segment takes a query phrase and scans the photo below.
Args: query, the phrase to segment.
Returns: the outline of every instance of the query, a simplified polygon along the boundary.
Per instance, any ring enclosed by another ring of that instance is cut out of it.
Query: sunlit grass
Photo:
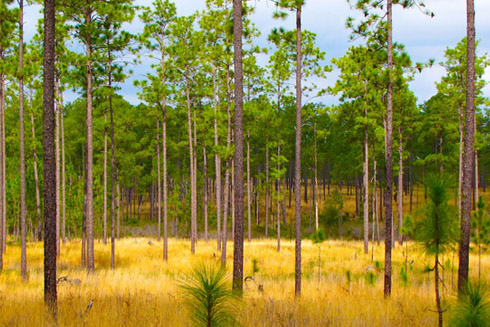
[[[303,291],[300,301],[294,300],[294,242],[283,240],[280,254],[276,250],[276,242],[272,240],[257,240],[250,244],[245,241],[244,276],[254,276],[246,281],[243,301],[236,308],[237,319],[245,326],[429,326],[437,324],[433,291],[433,276],[423,272],[428,262],[413,245],[409,245],[408,286],[400,276],[401,267],[405,265],[405,246],[394,249],[393,266],[393,295],[389,300],[383,297],[383,271],[376,268],[384,267],[384,247],[375,247],[373,263],[370,255],[363,255],[361,242],[327,241],[321,244],[322,258],[321,279],[318,283],[318,247],[306,239],[303,243]],[[162,243],[148,238],[127,238],[117,242],[116,271],[110,271],[110,247],[96,241],[96,272],[90,276],[80,266],[80,241],[74,240],[61,247],[58,276],[67,276],[68,280],[80,279],[80,285],[63,282],[59,283],[59,326],[189,326],[190,316],[177,282],[178,278],[189,271],[196,263],[219,258],[215,241],[199,241],[195,256],[190,255],[190,241],[172,239],[169,243],[169,262],[163,262]],[[29,282],[22,284],[19,271],[20,247],[8,246],[3,270],[0,274],[0,326],[48,326],[43,305],[43,249],[41,243],[28,243]],[[443,258],[446,268],[444,275],[444,304],[447,308],[454,300],[457,277],[457,256],[449,254]],[[490,257],[486,254],[482,259],[483,277],[490,268]],[[230,275],[233,254],[231,242],[229,243],[227,268]],[[253,273],[253,260],[256,259],[259,272]],[[90,300],[94,300],[91,311],[85,312]],[[476,256],[471,256],[472,268],[477,264]],[[470,272],[476,279],[477,268]]]

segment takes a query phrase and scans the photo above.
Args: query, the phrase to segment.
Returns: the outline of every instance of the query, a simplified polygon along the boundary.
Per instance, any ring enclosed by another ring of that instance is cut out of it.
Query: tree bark
[[[87,71],[86,76],[86,98],[86,140],[87,146],[85,183],[86,185],[86,224],[87,246],[87,269],[90,274],[94,271],[94,228],[93,191],[93,122],[92,115],[93,107],[92,84],[92,50],[91,37],[87,34],[85,41],[87,62],[86,67]],[[90,26],[92,23],[92,9],[88,8],[86,12],[85,24]]]
[[[61,200],[60,191],[60,146],[59,141],[60,137],[59,120],[59,113],[62,106],[60,102],[59,89],[59,76],[55,83],[56,106],[55,119],[55,141],[56,173],[56,229],[57,237],[56,235],[57,245],[57,255],[60,256],[60,231],[61,211],[60,204]]]
[[[115,185],[116,174],[115,161],[115,149],[114,126],[114,119],[112,97],[112,65],[111,50],[109,50],[108,56],[110,61],[109,76],[109,103],[110,121],[111,143],[111,270],[115,270],[115,212],[116,208],[115,199],[116,194]]]
[[[36,142],[35,129],[34,116],[32,110],[30,114],[31,123],[31,127],[33,142],[33,166],[35,183],[36,199],[36,209],[37,221],[36,236],[39,243],[42,239],[41,216],[41,202],[40,197],[39,182],[37,166],[37,157]],[[0,221],[1,224],[1,218]]]
[[[403,222],[403,137],[401,128],[399,126],[399,150],[398,148],[399,156],[399,164],[398,187],[398,230],[399,244],[403,246],[403,236],[402,232]]]
[[[44,286],[44,300],[56,323],[57,320],[57,301],[56,278],[56,193],[55,195],[56,173],[54,139],[55,118],[54,115],[54,73],[55,69],[54,65],[55,57],[55,0],[44,0],[44,20],[45,24],[44,35],[44,59],[43,82],[43,142],[44,192]]]
[[[194,170],[194,147],[193,143],[192,122],[191,110],[190,93],[189,84],[188,69],[186,66],[186,71],[185,82],[186,86],[187,108],[188,131],[189,151],[190,168],[191,190],[191,253],[195,255],[196,235],[196,206],[197,202],[196,197],[196,189],[195,180],[194,176],[196,172]]]
[[[5,237],[6,223],[5,214],[6,210],[5,201],[5,176],[4,172],[5,166],[4,164],[5,160],[5,153],[4,149],[5,141],[4,117],[5,109],[5,80],[4,73],[0,71],[0,154],[1,158],[0,165],[0,270],[3,270],[3,255],[5,252]],[[0,46],[0,58],[3,59],[3,50]]]
[[[233,4],[234,30],[234,61],[235,83],[235,143],[234,168],[235,180],[234,190],[235,216],[234,245],[233,274],[233,290],[241,294],[243,290],[243,260],[244,206],[243,155],[243,144],[244,140],[243,133],[243,78],[242,55],[242,0],[234,0]]]
[[[391,288],[392,282],[391,273],[392,267],[391,263],[392,255],[392,228],[393,224],[392,201],[393,172],[392,161],[392,136],[393,104],[393,81],[391,75],[393,68],[393,56],[392,33],[392,0],[387,0],[387,18],[388,38],[387,42],[388,52],[388,63],[389,79],[387,93],[387,106],[386,129],[386,151],[385,155],[386,159],[386,171],[385,178],[386,182],[385,201],[384,200],[385,208],[385,261],[384,284],[384,296],[387,297],[391,295]]]
[[[206,151],[205,136],[203,132],[203,175],[204,173],[203,180],[204,180],[203,187],[203,206],[204,228],[204,233],[205,241],[208,242],[208,188],[207,167],[207,155]]]
[[[64,115],[63,94],[64,93],[60,92],[60,100],[61,104],[60,111],[60,121],[61,143],[61,190],[62,194],[61,203],[61,237],[64,245],[66,241],[66,177],[65,154],[65,150],[64,127]]]
[[[104,167],[103,168],[103,244],[106,245],[107,243],[107,162],[108,142],[108,138],[106,125],[107,123],[107,111],[108,110],[104,109],[104,151],[103,155],[104,155],[103,163]]]
[[[220,251],[221,249],[221,198],[221,160],[217,149],[219,145],[218,132],[218,103],[216,73],[216,69],[217,68],[213,67],[213,93],[214,115],[214,144],[216,149],[215,152],[215,162],[216,184],[216,206],[217,228],[217,250]]]
[[[158,228],[157,235],[157,241],[160,242],[161,240],[161,199],[162,201],[161,192],[161,176],[160,171],[161,173],[160,166],[160,138],[159,127],[160,125],[158,119],[157,122],[157,128],[156,132],[157,136],[157,151],[156,149],[157,155],[157,189],[158,187],[157,194],[157,230]]]
[[[24,28],[23,19],[24,1],[20,0],[19,3],[20,14],[19,25],[19,100],[19,124],[20,146],[20,211],[21,233],[21,277],[23,282],[27,282],[27,275],[26,238],[26,192],[25,179],[26,175],[25,166],[25,157],[24,134],[24,100],[23,61],[23,38]]]
[[[251,212],[251,179],[250,172],[251,174],[250,165],[250,132],[251,131],[247,130],[247,203],[248,225],[248,242],[250,243],[252,238],[252,234],[251,227],[252,223]]]
[[[295,150],[295,229],[296,233],[295,250],[295,296],[298,298],[301,294],[301,135],[302,119],[301,115],[302,103],[301,75],[302,61],[301,36],[301,18],[302,6],[301,4],[296,7],[296,92],[296,127]]]
[[[459,296],[462,296],[468,279],[469,265],[470,226],[471,224],[471,197],[472,179],[474,175],[474,114],[475,106],[474,102],[475,92],[475,28],[474,23],[475,19],[474,0],[467,0],[467,61],[466,100],[465,134],[464,141],[463,169],[462,196],[462,200],[461,207],[462,211],[461,220],[461,228],[459,248],[458,292]]]
[[[268,237],[269,217],[269,155],[268,140],[268,136],[266,136],[266,167],[265,165],[266,172],[265,170],[266,175],[265,196],[265,235],[266,239]]]
[[[364,230],[363,229],[364,243],[364,253],[368,255],[369,249],[369,144],[368,123],[365,125],[364,135],[364,148],[363,177],[364,194],[363,211],[363,216],[364,220],[363,224]],[[364,114],[367,123],[368,118],[367,97],[367,86],[365,83],[364,87],[364,91],[365,103]]]

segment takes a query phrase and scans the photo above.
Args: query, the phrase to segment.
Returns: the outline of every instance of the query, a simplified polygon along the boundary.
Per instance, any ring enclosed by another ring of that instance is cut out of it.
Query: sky
[[[393,16],[393,38],[395,42],[405,45],[405,50],[411,57],[413,62],[428,62],[430,58],[435,60],[435,65],[416,75],[410,86],[421,104],[437,92],[435,84],[445,73],[445,69],[438,64],[444,60],[444,52],[447,47],[453,48],[466,34],[466,0],[425,0],[426,8],[436,14],[431,18],[417,8],[407,9],[395,6]],[[356,10],[351,10],[346,0],[306,0],[302,18],[303,28],[317,34],[317,46],[326,53],[324,64],[330,64],[331,59],[342,56],[348,48],[360,42],[359,40],[354,43],[349,40],[350,31],[345,28],[345,21],[348,16],[356,17],[360,14]],[[285,20],[276,20],[271,17],[276,8],[270,0],[247,0],[248,4],[254,8],[251,20],[262,34],[256,42],[263,47],[268,47],[267,36],[274,27],[281,27],[290,30],[295,28],[294,13]],[[475,0],[476,24],[476,37],[479,42],[478,55],[490,54],[490,0]],[[144,62],[136,68],[132,68],[139,73],[130,77],[121,87],[121,93],[127,101],[137,105],[140,101],[137,94],[138,90],[133,84],[134,80],[143,79],[143,75],[149,71],[150,62]],[[36,29],[35,22],[41,17],[40,6],[32,5],[25,9],[26,40],[33,36]],[[205,0],[175,0],[178,15],[188,15],[205,8]],[[334,68],[325,79],[314,81],[319,87],[334,86],[339,71]],[[330,94],[316,100],[328,105],[338,104],[338,99]],[[141,22],[136,21],[126,27],[130,32],[135,33],[141,30],[143,26]],[[138,5],[150,5],[153,0],[141,0],[133,2]],[[70,92],[64,96],[69,101],[75,100],[78,95]],[[490,97],[490,84],[483,89],[484,96]],[[267,60],[266,54],[258,58],[259,64],[265,64]],[[484,78],[490,82],[490,69],[487,69]]]

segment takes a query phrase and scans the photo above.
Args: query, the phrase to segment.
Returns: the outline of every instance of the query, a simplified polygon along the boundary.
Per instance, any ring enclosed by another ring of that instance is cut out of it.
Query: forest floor
[[[362,243],[351,241],[326,241],[321,244],[321,265],[320,276],[318,269],[319,247],[308,240],[303,241],[303,284],[301,300],[294,300],[294,241],[283,241],[278,254],[275,240],[256,240],[245,244],[244,274],[254,278],[245,283],[243,300],[236,302],[235,315],[241,326],[434,326],[436,322],[433,273],[424,272],[430,261],[412,244],[395,247],[393,259],[393,293],[391,298],[385,300],[383,293],[384,246],[375,246],[374,255],[363,255]],[[116,270],[110,271],[110,246],[96,241],[95,248],[96,271],[90,275],[80,268],[80,240],[75,240],[62,245],[58,266],[58,277],[66,276],[67,280],[58,284],[59,314],[59,326],[190,326],[190,312],[178,283],[197,263],[217,260],[216,241],[198,242],[195,255],[191,255],[189,241],[170,239],[168,263],[162,261],[162,242],[147,238],[126,238],[117,241]],[[22,284],[20,276],[20,246],[8,245],[4,263],[4,271],[0,272],[0,326],[50,326],[43,304],[43,248],[41,243],[28,243],[28,281]],[[444,256],[443,306],[448,309],[443,318],[449,319],[456,302],[457,255],[452,253]],[[471,279],[478,279],[478,258],[474,253],[471,258]],[[487,276],[490,269],[490,255],[485,254],[481,261],[482,276]],[[227,270],[231,276],[232,266],[232,243],[228,242]],[[87,312],[86,307],[93,300],[92,308]],[[408,265],[408,273],[401,272]],[[254,260],[257,272],[253,272]]]

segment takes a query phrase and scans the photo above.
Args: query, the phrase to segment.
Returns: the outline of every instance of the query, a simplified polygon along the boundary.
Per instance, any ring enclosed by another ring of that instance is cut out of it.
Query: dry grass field
[[[362,242],[325,241],[321,246],[321,274],[318,278],[318,247],[307,240],[303,242],[303,292],[300,300],[294,300],[294,243],[283,239],[281,252],[277,253],[275,240],[258,240],[245,244],[244,276],[253,276],[254,281],[246,281],[243,299],[235,304],[235,314],[241,326],[435,326],[436,318],[433,285],[433,275],[423,271],[429,261],[412,244],[394,249],[393,278],[393,296],[387,300],[383,296],[383,278],[384,246],[375,247],[373,263],[370,255],[362,254]],[[177,284],[196,263],[216,260],[216,242],[199,241],[195,256],[190,255],[190,243],[186,240],[170,240],[169,262],[162,262],[162,243],[146,238],[127,238],[117,242],[116,271],[110,271],[110,246],[96,241],[96,272],[90,276],[80,266],[80,241],[75,240],[63,245],[58,263],[58,276],[66,276],[68,280],[59,283],[59,326],[190,326],[190,311]],[[42,243],[28,243],[28,282],[22,283],[20,277],[20,246],[8,246],[3,270],[0,274],[0,326],[50,326],[43,304]],[[444,307],[449,308],[444,318],[449,317],[454,306],[457,268],[456,256],[449,254],[444,257]],[[485,255],[482,261],[483,277],[490,271],[490,256]],[[471,256],[471,278],[477,278],[477,256]],[[400,272],[406,261],[405,250],[408,249],[408,277]],[[228,271],[231,276],[232,246],[229,242]],[[87,305],[93,300],[92,309],[86,312]],[[254,260],[258,272],[253,273]]]

